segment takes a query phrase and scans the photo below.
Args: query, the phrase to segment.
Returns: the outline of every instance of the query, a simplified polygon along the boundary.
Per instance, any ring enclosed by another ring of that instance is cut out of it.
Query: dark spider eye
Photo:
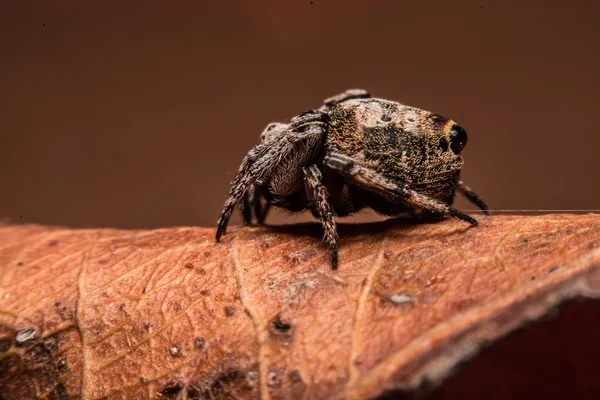
[[[460,154],[467,142],[467,134],[465,130],[461,127],[455,124],[450,131],[450,146],[452,151],[456,154]]]
[[[449,145],[447,140],[445,137],[441,137],[439,141],[439,149],[443,152],[447,151]]]

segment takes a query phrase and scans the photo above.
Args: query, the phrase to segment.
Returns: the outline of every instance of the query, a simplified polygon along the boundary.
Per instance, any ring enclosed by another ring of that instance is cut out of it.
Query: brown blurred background
[[[600,209],[600,190],[597,177],[600,50],[600,2],[584,1],[442,1],[227,0],[167,3],[158,1],[134,2],[2,2],[0,13],[0,217],[14,223],[27,222],[85,227],[109,226],[139,228],[179,225],[214,225],[233,175],[245,153],[256,143],[259,133],[269,121],[285,120],[320,103],[322,99],[350,87],[366,88],[378,97],[391,99],[449,116],[466,128],[470,135],[463,178],[495,209]],[[297,219],[275,212],[270,221],[289,222]],[[461,200],[459,207],[474,208]],[[368,212],[360,219],[374,218]]]

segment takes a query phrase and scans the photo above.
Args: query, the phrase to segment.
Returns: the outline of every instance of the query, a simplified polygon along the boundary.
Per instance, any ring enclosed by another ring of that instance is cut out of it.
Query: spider
[[[338,266],[338,235],[334,216],[343,217],[368,207],[383,215],[394,217],[402,216],[433,217],[450,216],[477,226],[477,221],[453,207],[456,189],[488,215],[488,206],[459,178],[463,160],[460,154],[467,142],[467,132],[452,120],[434,113],[383,99],[372,98],[366,90],[351,89],[325,100],[321,107],[303,113],[291,119],[290,123],[270,123],[262,133],[260,143],[251,149],[245,157],[233,181],[218,223],[216,241],[224,234],[234,207],[239,204],[244,222],[250,225],[254,216],[259,224],[263,223],[270,207],[274,205],[296,213],[308,209],[321,222],[324,232],[324,241],[329,248],[333,270]]]

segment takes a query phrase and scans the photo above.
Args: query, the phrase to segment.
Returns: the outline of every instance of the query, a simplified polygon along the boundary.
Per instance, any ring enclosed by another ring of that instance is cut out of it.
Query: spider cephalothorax
[[[268,125],[261,135],[261,142],[246,155],[231,185],[229,195],[218,223],[216,240],[224,233],[234,207],[239,203],[245,223],[251,223],[253,216],[262,224],[271,204],[294,212],[308,209],[323,223],[324,239],[330,250],[333,269],[338,265],[338,238],[334,216],[346,216],[367,206],[387,216],[416,215],[451,216],[476,225],[478,221],[452,207],[456,189],[487,213],[487,207],[459,178],[463,161],[460,154],[467,141],[467,133],[452,120],[430,112],[386,100],[373,98],[364,90],[354,89],[325,100],[324,105],[295,117],[288,123],[273,123]]]

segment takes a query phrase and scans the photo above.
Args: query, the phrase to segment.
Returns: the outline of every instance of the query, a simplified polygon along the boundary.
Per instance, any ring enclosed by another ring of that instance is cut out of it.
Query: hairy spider
[[[488,215],[488,208],[479,197],[458,178],[464,161],[460,155],[467,142],[466,131],[448,118],[423,110],[382,99],[372,98],[366,90],[352,89],[325,100],[322,106],[294,117],[289,123],[270,123],[261,134],[261,142],[248,152],[231,184],[230,191],[219,220],[216,235],[217,242],[225,230],[234,207],[239,204],[245,224],[251,223],[254,214],[258,223],[263,223],[271,204],[295,212],[309,209],[320,221],[324,230],[324,240],[330,250],[332,266],[338,268],[338,237],[334,216],[344,217],[366,207],[388,216],[451,216],[477,226],[477,220],[453,208],[456,189]]]

